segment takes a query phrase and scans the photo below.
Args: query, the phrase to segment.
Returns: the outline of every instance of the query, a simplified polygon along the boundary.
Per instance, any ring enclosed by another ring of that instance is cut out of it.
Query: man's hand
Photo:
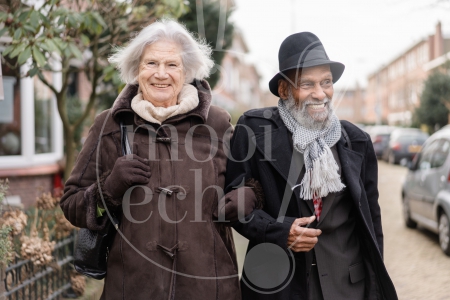
[[[288,248],[295,252],[307,252],[311,250],[315,245],[318,241],[318,237],[321,233],[321,230],[312,228],[300,227],[303,226],[308,225],[314,221],[316,217],[312,216],[311,217],[297,218],[293,223],[290,230],[287,243]]]

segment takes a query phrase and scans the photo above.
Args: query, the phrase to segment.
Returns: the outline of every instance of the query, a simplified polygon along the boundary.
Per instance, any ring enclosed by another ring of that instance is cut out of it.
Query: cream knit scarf
[[[320,130],[312,130],[299,124],[292,115],[287,107],[284,100],[280,99],[278,103],[278,108],[281,118],[288,129],[292,134],[294,149],[304,155],[304,159],[306,172],[301,183],[293,187],[292,190],[300,185],[300,197],[306,200],[311,200],[315,197],[325,197],[331,192],[338,192],[346,186],[341,182],[338,172],[338,167],[330,148],[341,138],[341,125],[336,115],[332,114],[330,125]]]
[[[184,84],[183,88],[178,96],[177,104],[173,106],[167,107],[155,107],[151,102],[144,99],[142,92],[138,91],[137,95],[133,98],[131,102],[131,106],[132,110],[142,118],[147,121],[153,123],[160,124],[169,118],[178,115],[186,113],[192,110],[198,106],[199,102],[198,93],[197,89],[193,86],[189,84]]]

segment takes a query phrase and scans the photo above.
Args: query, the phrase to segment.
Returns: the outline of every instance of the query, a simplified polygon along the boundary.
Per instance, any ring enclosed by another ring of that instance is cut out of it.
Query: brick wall
[[[53,177],[52,173],[47,175],[23,176],[8,177],[9,183],[9,189],[6,196],[20,196],[22,204],[27,208],[34,205],[37,196],[38,196],[44,192],[53,192]]]

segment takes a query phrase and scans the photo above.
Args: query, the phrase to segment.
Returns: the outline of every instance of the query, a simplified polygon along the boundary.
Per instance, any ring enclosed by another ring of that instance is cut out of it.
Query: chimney
[[[434,58],[437,58],[443,55],[444,54],[443,39],[441,26],[441,22],[439,21],[436,26],[434,38]]]
[[[428,47],[429,47],[428,51],[429,61],[431,61],[435,58],[434,53],[435,55],[434,48],[435,50],[434,39],[434,35],[430,35],[428,38]]]

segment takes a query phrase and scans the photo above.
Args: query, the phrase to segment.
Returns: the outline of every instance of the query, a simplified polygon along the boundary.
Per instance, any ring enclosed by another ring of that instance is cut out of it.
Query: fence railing
[[[50,266],[44,266],[42,267],[34,265],[30,260],[17,260],[6,268],[4,276],[4,280],[5,292],[0,297],[0,299],[16,300],[27,299],[39,300],[50,299],[60,299],[65,291],[71,288],[70,275],[72,271],[71,263],[73,259],[73,252],[75,240],[75,232],[72,235],[62,240],[58,241],[53,252],[53,256],[55,257],[56,263]]]

